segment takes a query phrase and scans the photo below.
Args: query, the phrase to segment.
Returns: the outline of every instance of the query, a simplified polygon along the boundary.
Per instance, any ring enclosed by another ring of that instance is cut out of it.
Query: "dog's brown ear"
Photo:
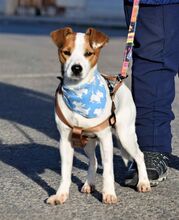
[[[59,48],[61,48],[63,45],[67,36],[70,34],[74,33],[73,32],[72,28],[68,27],[64,27],[66,28],[56,30],[52,32],[51,33],[50,35],[53,41],[57,46]]]
[[[86,32],[86,36],[87,35],[89,36],[89,40],[91,47],[95,49],[100,48],[102,48],[109,40],[108,35],[107,37],[104,33],[100,32],[93,28],[88,28]]]

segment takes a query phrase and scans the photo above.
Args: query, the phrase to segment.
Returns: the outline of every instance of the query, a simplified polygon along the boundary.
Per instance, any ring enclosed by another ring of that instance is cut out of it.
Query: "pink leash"
[[[128,75],[127,74],[129,66],[130,61],[132,56],[132,54],[134,43],[134,39],[136,30],[137,20],[139,10],[139,6],[140,0],[133,0],[133,6],[132,11],[128,33],[126,44],[124,52],[124,56],[121,70],[117,78],[119,82],[120,81],[121,81],[126,78],[127,78]]]

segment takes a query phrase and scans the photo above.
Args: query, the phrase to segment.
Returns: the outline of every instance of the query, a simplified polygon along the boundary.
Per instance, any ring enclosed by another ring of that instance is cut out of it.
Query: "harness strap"
[[[60,106],[58,104],[57,95],[59,90],[57,88],[55,96],[55,111],[61,121],[65,124],[72,129],[73,129],[73,127],[66,119],[64,115],[61,110]]]
[[[72,142],[73,146],[75,146],[84,147],[87,143],[89,138],[88,137],[85,133],[91,133],[98,132],[110,126],[114,126],[116,122],[115,114],[111,114],[111,116],[101,123],[95,126],[87,128],[84,128],[75,126],[68,122],[63,113],[58,103],[57,96],[59,89],[56,90],[55,101],[55,111],[61,121],[65,124],[70,128],[72,129],[72,134],[71,139],[72,137]]]
[[[112,101],[113,101],[116,93],[122,84],[122,80],[118,81],[118,76],[114,76],[113,74],[113,76],[109,75],[101,74],[105,80],[106,80],[108,84],[108,88],[109,88]]]

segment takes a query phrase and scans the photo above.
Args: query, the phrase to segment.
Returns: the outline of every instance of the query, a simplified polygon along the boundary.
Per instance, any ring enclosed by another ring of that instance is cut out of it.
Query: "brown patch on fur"
[[[64,64],[70,55],[73,51],[75,46],[76,33],[74,33],[72,29],[69,27],[65,27],[67,28],[60,29],[52,32],[51,35],[53,41],[56,45],[58,48],[59,61],[63,64]]]
[[[86,32],[86,35],[89,36],[89,42],[91,46],[91,47],[96,48],[102,48],[109,40],[108,36],[101,32],[100,32],[93,28],[88,28]],[[93,46],[96,45],[95,47]]]
[[[109,39],[104,33],[100,32],[93,28],[88,28],[85,35],[85,48],[86,52],[90,52],[93,55],[86,57],[89,61],[91,63],[91,67],[95,66],[98,61],[99,56],[100,52],[100,50],[109,40]],[[97,46],[93,47],[95,46],[93,45],[99,45]]]
[[[93,54],[91,56],[87,56],[86,59],[88,59],[91,65],[91,68],[95,66],[98,61],[99,56],[100,52],[100,48],[95,48],[97,49],[92,48],[90,44],[89,37],[88,35],[85,35],[85,43],[84,47],[86,52],[89,52]]]

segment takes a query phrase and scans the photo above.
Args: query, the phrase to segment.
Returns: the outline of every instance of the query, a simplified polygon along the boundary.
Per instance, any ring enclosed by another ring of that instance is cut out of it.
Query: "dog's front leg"
[[[69,196],[69,191],[71,183],[71,175],[73,159],[74,150],[70,141],[69,140],[69,132],[61,132],[60,148],[61,162],[61,173],[62,177],[60,185],[55,195],[50,196],[47,201],[47,203],[54,205],[58,204],[62,204],[66,201]]]
[[[99,138],[101,154],[103,167],[103,202],[108,204],[112,204],[117,202],[117,199],[114,186],[114,180],[113,161],[113,144],[112,137],[111,128],[108,128],[98,133],[98,138]]]

